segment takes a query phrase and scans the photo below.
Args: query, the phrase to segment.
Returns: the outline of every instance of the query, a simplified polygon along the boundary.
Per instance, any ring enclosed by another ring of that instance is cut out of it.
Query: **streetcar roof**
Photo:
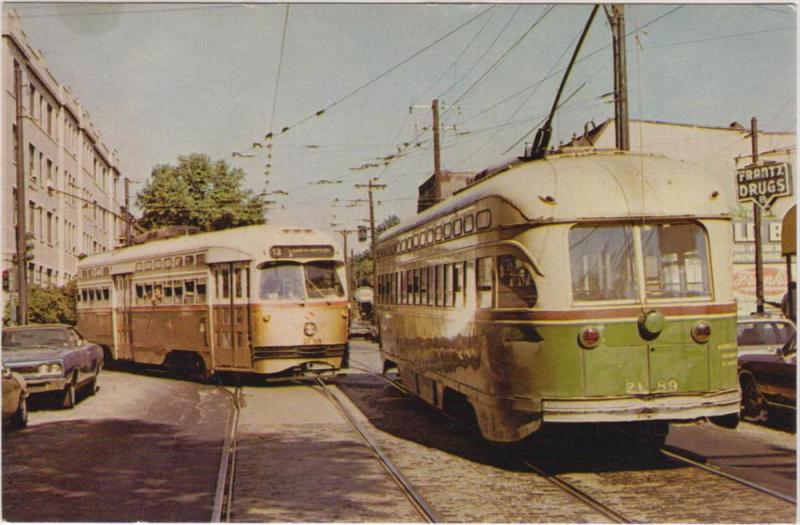
[[[211,263],[217,262],[272,259],[269,248],[276,245],[330,245],[334,250],[333,258],[339,258],[339,252],[331,236],[325,232],[309,228],[278,225],[254,225],[249,226],[156,240],[128,247],[117,248],[111,251],[90,255],[80,261],[79,267],[119,263],[164,255],[200,252],[206,253],[206,262]],[[318,259],[326,257],[313,257]]]
[[[589,152],[561,154],[530,162],[512,161],[486,171],[487,175],[411,219],[384,232],[381,241],[411,230],[436,218],[450,214],[490,197],[499,197],[515,207],[529,223],[549,223],[651,217],[730,217],[733,211],[726,188],[710,171],[689,163],[662,156],[629,153],[613,150],[603,151],[593,150]]]

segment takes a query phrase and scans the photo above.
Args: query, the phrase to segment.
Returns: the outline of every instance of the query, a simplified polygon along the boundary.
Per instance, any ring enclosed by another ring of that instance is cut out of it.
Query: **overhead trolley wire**
[[[554,5],[550,5],[540,17],[532,23],[530,27],[485,71],[482,75],[459,96],[453,104],[456,104],[467,96],[471,91],[500,65],[539,24],[555,7]],[[446,108],[444,114],[448,112]]]
[[[283,134],[295,128],[313,118],[321,116],[336,106],[347,100],[388,75],[433,47],[476,20],[483,16],[496,6],[491,6],[422,48],[406,58],[392,66],[377,76],[359,86],[322,109],[308,115],[291,125],[281,129],[280,133]]]

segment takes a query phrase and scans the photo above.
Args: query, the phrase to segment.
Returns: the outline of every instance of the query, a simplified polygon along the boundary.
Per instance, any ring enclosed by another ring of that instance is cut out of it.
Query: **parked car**
[[[740,319],[737,324],[737,335],[738,355],[751,354],[773,354],[789,340],[795,337],[796,329],[794,323],[786,318],[765,316],[753,316]]]
[[[11,428],[20,429],[27,426],[28,418],[28,412],[27,401],[28,393],[24,378],[20,375],[8,369],[3,368],[2,373],[2,419],[3,423],[8,422]]]
[[[778,408],[796,410],[796,338],[792,337],[776,352],[772,354],[748,354],[739,356],[739,375],[742,392],[742,404],[744,416],[757,421],[766,421],[771,411]]]
[[[372,339],[373,333],[373,325],[369,321],[361,320],[352,320],[350,325],[349,332],[349,338],[357,338]]]
[[[63,408],[72,408],[75,404],[77,391],[85,387],[91,395],[96,391],[96,382],[103,365],[103,352],[100,346],[86,341],[74,327],[67,325],[51,324],[49,325],[31,325],[4,328],[2,332],[3,366],[21,375],[25,380],[29,393],[33,394],[56,391],[61,393]]]

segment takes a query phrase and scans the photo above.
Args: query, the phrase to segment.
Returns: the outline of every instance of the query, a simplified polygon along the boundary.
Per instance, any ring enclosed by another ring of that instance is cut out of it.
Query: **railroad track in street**
[[[326,397],[335,407],[343,417],[358,434],[389,475],[396,483],[402,492],[424,520],[429,523],[437,523],[442,521],[430,505],[405,476],[402,472],[381,449],[377,442],[370,434],[363,424],[357,420],[344,404],[331,389],[322,377],[316,376],[316,382],[321,388]]]
[[[217,477],[215,495],[211,519],[210,521],[216,523],[223,522],[230,522],[230,517],[233,501],[233,492],[238,441],[237,434],[240,409],[242,405],[242,387],[238,386],[231,390],[220,385],[216,385],[217,389],[225,393],[231,403],[231,409],[227,417],[225,434]]]
[[[528,461],[522,461],[523,464],[533,472],[575,499],[616,523],[633,523],[634,521],[623,514],[600,502],[581,489],[556,475],[548,474],[540,468]],[[413,395],[404,385],[390,377],[371,370],[362,363],[356,361],[351,358],[351,362],[361,365],[359,369],[380,377],[388,382],[396,389],[406,395]],[[475,430],[470,428],[461,421],[448,415],[443,413],[444,416],[469,432],[475,433]]]
[[[552,472],[521,454],[518,459],[526,468],[568,494],[573,498],[616,523],[628,523],[652,520],[641,516],[647,515],[646,505],[641,502],[645,500],[666,503],[673,497],[669,479],[687,478],[694,479],[705,474],[695,474],[685,471],[679,476],[674,470],[665,469],[662,476],[663,484],[652,485],[652,474],[660,471],[646,469],[635,474],[643,478],[649,477],[650,488],[642,494],[642,501],[625,497],[620,498],[614,491],[606,489],[615,485],[615,475],[608,476],[602,472],[573,472],[563,475]],[[703,461],[688,457],[686,451],[670,446],[666,446],[658,450],[663,459],[657,460],[665,464],[674,463],[683,465],[698,473],[703,472],[720,480],[718,484],[733,482],[746,486],[751,490],[749,498],[759,498],[756,493],[779,499],[796,507],[796,499],[790,496],[732,474]],[[403,394],[414,395],[397,380],[372,369],[359,361],[351,359],[351,367],[381,378]],[[457,419],[443,413],[444,416],[469,432],[475,434],[476,430]],[[597,483],[604,487],[605,492],[597,490]],[[748,498],[742,492],[738,499]],[[712,503],[708,507],[723,508]],[[719,505],[726,505],[730,501],[724,500]],[[680,513],[680,509],[674,507],[673,512]],[[602,500],[614,502],[607,505]],[[684,517],[685,521],[696,518]],[[699,487],[709,483],[698,483]]]

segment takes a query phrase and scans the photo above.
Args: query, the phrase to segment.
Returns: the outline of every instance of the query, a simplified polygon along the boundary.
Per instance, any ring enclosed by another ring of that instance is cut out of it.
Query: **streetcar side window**
[[[195,288],[195,281],[190,279],[185,281],[184,285],[184,289],[183,304],[194,304]]]
[[[538,295],[535,283],[523,261],[513,255],[502,255],[497,257],[498,281],[498,307],[503,308],[529,308],[535,305]]]
[[[444,266],[440,265],[435,266],[436,272],[436,282],[435,305],[438,306],[442,306],[444,303],[443,299],[444,297],[444,277],[443,279]]]
[[[183,296],[183,281],[176,280],[173,285],[174,291],[174,304],[182,304]]]
[[[453,302],[453,306],[458,306],[458,299],[460,296],[462,306],[465,302],[464,285],[466,277],[466,273],[465,269],[466,263],[464,262],[454,264],[453,269],[453,291],[454,295]]]
[[[647,297],[653,299],[695,297],[710,297],[709,265],[705,230],[697,224],[685,223],[683,224],[651,224],[641,226],[641,232],[645,271],[645,288]]]
[[[569,246],[573,299],[577,301],[599,301],[634,300],[637,296],[632,227],[620,225],[600,226],[588,226],[580,225],[569,229]]]
[[[173,304],[173,282],[168,280],[164,282],[164,304]],[[166,259],[169,260],[171,259]]]
[[[136,284],[135,287],[136,300],[136,304],[143,304],[144,294],[143,284]],[[86,296],[84,294],[84,301],[86,300]]]
[[[444,307],[454,306],[453,297],[453,272],[454,264],[446,264],[444,267]]]
[[[476,280],[477,302],[478,308],[491,308],[493,296],[493,261],[492,257],[484,257],[476,259]]]
[[[420,268],[420,304],[427,305],[428,303],[428,268]]]

